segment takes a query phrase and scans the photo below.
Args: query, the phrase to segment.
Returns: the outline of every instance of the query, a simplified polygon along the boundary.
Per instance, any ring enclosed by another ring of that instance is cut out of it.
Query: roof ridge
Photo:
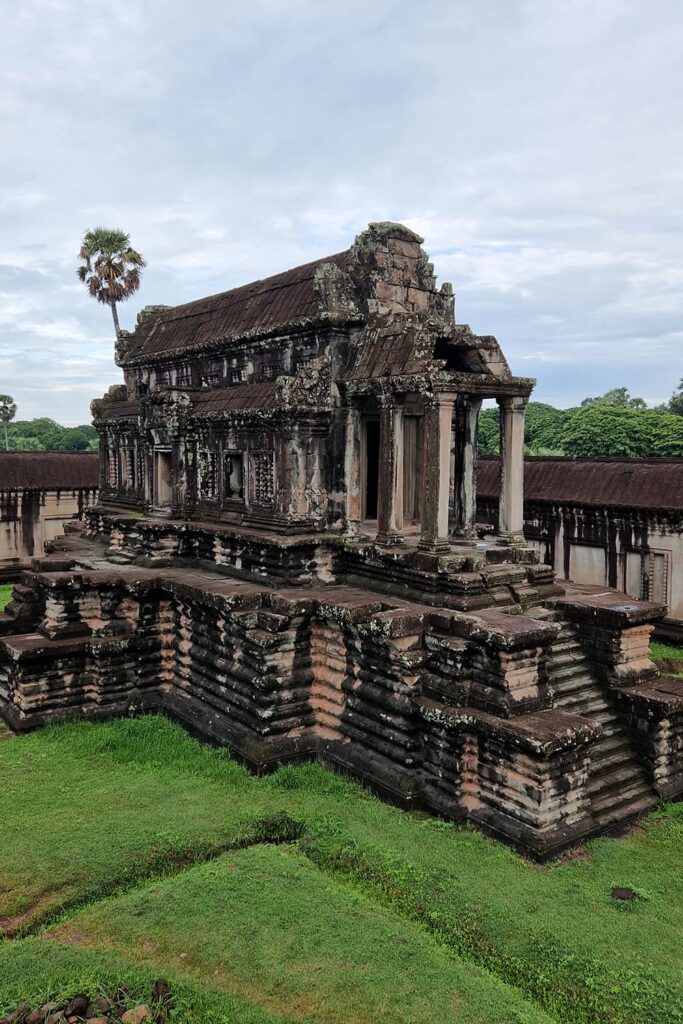
[[[347,249],[340,252],[283,270],[269,276],[245,282],[221,292],[215,293],[169,307],[159,314],[155,322],[169,320],[182,319],[182,310],[188,309],[188,315],[194,315],[188,308],[200,304],[208,303],[214,300],[225,300],[227,296],[238,293],[248,288],[254,288],[255,292],[277,290],[298,284],[307,277],[270,285],[270,287],[257,289],[256,286],[262,286],[286,276],[295,274],[299,271],[312,269],[321,265],[338,260],[349,253],[351,249]]]

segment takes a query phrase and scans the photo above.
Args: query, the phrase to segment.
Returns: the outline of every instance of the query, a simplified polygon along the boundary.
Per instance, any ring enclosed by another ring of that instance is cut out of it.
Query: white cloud
[[[135,0],[105,11],[60,0],[25,0],[4,14],[0,53],[0,390],[15,394],[22,415],[47,415],[71,423],[89,419],[88,401],[119,380],[107,310],[91,301],[74,277],[74,259],[83,230],[102,221],[124,227],[150,262],[140,294],[120,310],[123,324],[131,325],[139,305],[186,301],[345,247],[369,220],[401,219],[424,235],[440,277],[454,281],[459,317],[483,333],[496,333],[514,368],[539,377],[538,397],[565,405],[622,383],[656,402],[668,397],[681,374],[683,130],[680,117],[683,17],[678,0],[658,0],[648,8],[636,0],[494,0],[489,3],[383,0],[373,3],[256,0],[246,8],[218,0],[156,4]]]

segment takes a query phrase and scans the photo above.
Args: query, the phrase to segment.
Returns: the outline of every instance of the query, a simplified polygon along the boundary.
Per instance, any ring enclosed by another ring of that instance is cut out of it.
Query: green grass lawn
[[[0,1009],[14,1007],[25,1001],[34,1007],[52,999],[66,1003],[74,994],[87,993],[92,999],[99,995],[117,996],[123,987],[127,992],[123,1005],[130,1007],[149,1002],[153,981],[159,977],[159,971],[136,964],[108,949],[104,952],[44,941],[41,937],[18,941],[0,943]],[[272,1012],[208,983],[199,983],[186,976],[165,971],[165,978],[171,984],[174,1002],[173,1021],[177,1024],[210,1022],[214,1024],[295,1024],[295,1017]]]
[[[235,852],[127,894],[104,901],[72,918],[56,932],[61,941],[121,951],[145,964],[160,964],[211,983],[277,1012],[288,1012],[298,1020],[310,1018],[331,1024],[360,1024],[366,1020],[392,1024],[463,1022],[549,1021],[549,1017],[489,973],[453,956],[421,927],[316,868],[300,850],[286,846],[261,845]]]
[[[576,856],[550,866],[535,866],[473,830],[393,808],[316,764],[286,767],[268,778],[253,778],[223,751],[200,744],[164,718],[151,717],[100,724],[70,724],[0,741],[0,913],[8,936],[34,935],[47,928],[53,940],[11,938],[0,944],[0,1011],[31,983],[39,993],[76,985],[83,974],[106,987],[114,972],[126,977],[138,971],[174,975],[191,1005],[198,985],[208,1000],[233,1000],[214,1020],[433,1021],[683,1022],[683,807],[677,804],[653,815],[627,838],[594,840]],[[631,886],[640,896],[627,910],[611,899],[612,886]],[[41,970],[26,967],[39,949]]]
[[[653,659],[660,664],[665,658],[668,662],[660,666],[662,671],[670,675],[683,678],[683,648],[667,643],[662,643],[653,641],[650,646]],[[673,660],[675,664],[669,664]]]
[[[3,611],[11,599],[13,588],[13,584],[0,584],[0,611]]]

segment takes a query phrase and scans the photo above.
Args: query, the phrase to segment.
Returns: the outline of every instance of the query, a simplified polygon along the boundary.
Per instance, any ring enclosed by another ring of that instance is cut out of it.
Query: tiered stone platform
[[[33,561],[0,623],[0,712],[11,727],[20,731],[67,718],[95,718],[160,709],[178,718],[201,737],[227,745],[255,770],[268,770],[286,760],[313,757],[352,774],[404,807],[422,806],[456,821],[466,819],[540,857],[624,822],[683,790],[683,681],[660,677],[649,657],[651,622],[665,610],[608,591],[563,593],[522,550],[517,561],[496,562],[495,546],[463,545],[444,558],[357,542],[263,538],[235,537],[240,565],[223,562],[226,530],[217,531],[201,547],[194,540],[208,529],[139,519],[123,529],[115,523],[106,542],[73,535],[52,555]],[[144,564],[134,564],[133,532],[144,539]],[[314,552],[306,570],[302,550],[308,543]],[[291,567],[266,576],[266,563]]]

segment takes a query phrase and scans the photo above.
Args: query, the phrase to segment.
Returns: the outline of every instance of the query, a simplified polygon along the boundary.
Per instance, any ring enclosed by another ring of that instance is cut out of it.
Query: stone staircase
[[[557,619],[561,624],[561,630],[549,653],[547,664],[549,683],[554,694],[553,705],[555,709],[591,718],[598,721],[604,727],[604,736],[593,744],[588,788],[591,802],[591,812],[597,826],[602,831],[618,825],[652,809],[660,800],[639,759],[632,732],[607,688],[598,683],[571,624]]]

